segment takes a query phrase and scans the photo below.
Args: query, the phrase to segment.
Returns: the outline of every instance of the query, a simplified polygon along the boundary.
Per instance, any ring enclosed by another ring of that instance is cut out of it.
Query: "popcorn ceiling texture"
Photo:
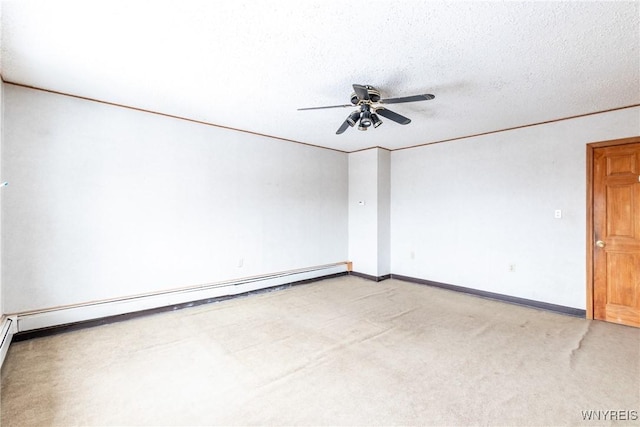
[[[376,146],[392,149],[626,106],[640,104],[640,2],[441,2],[371,1],[359,6],[328,0],[297,2],[280,0],[260,2],[240,1],[192,1],[2,2],[2,79],[11,82],[96,99],[347,151]],[[411,124],[403,127],[388,120],[380,127],[363,133],[351,128],[341,136],[334,133],[351,109],[337,109],[299,112],[296,108],[348,103],[353,83],[376,85],[385,98],[430,92],[437,96],[433,101],[392,106],[394,110],[413,119]]]

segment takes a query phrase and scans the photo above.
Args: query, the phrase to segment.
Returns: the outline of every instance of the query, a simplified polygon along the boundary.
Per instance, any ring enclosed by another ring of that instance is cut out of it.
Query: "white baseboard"
[[[7,317],[0,317],[0,368],[3,363],[9,348],[13,336],[17,331],[17,320],[15,316]]]
[[[347,271],[347,263],[338,263],[280,273],[205,285],[139,296],[88,303],[17,314],[15,325],[17,332],[22,332],[58,326],[151,309],[176,305],[213,298],[240,294],[256,290],[342,273]]]

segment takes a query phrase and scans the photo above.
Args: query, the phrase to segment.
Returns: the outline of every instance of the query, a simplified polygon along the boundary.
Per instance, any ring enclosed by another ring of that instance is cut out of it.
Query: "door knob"
[[[606,245],[607,244],[603,241],[601,240],[597,240],[599,241],[596,241],[596,246],[600,248],[604,248]]]

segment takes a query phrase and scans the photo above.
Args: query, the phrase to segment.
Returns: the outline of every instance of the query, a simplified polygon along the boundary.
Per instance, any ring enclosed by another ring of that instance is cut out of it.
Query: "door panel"
[[[593,236],[595,241],[593,247],[593,318],[633,326],[640,327],[640,143],[628,144],[595,148],[593,152]]]
[[[626,185],[616,186],[612,185],[607,188],[607,200],[611,201],[606,204],[607,208],[607,235],[610,237],[625,237],[634,238],[634,225],[631,207],[633,203],[634,184]]]

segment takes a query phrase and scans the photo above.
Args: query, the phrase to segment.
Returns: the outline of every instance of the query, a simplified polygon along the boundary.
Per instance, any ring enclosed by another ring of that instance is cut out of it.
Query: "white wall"
[[[375,276],[398,274],[579,308],[585,306],[585,143],[640,134],[640,108],[629,109],[447,143],[392,152],[375,149],[349,154],[289,143],[64,96],[3,84],[2,180],[11,182],[2,192],[2,261],[0,302],[9,313],[118,297],[336,262],[352,259],[355,271]],[[563,219],[553,219],[554,209],[563,209]],[[390,210],[390,227],[384,221]]]
[[[633,108],[451,142],[392,152],[391,205],[391,235],[392,273],[578,308],[585,308],[586,292],[586,143],[640,135],[640,108]],[[555,209],[562,209],[563,219],[554,219]],[[514,265],[515,271],[509,272],[509,265]]]
[[[390,231],[390,196],[391,152],[384,149],[378,149],[377,170],[378,202],[378,210],[377,214],[378,218],[377,224],[378,248],[378,263],[377,276],[379,277],[391,274]]]
[[[2,153],[3,127],[3,121],[4,113],[3,115],[4,103],[4,88],[5,84],[0,78],[0,183],[4,182],[3,175],[3,171],[1,165]],[[5,313],[4,306],[3,292],[2,267],[0,262],[0,320]],[[2,234],[2,223],[1,219],[2,205],[2,193],[5,189],[2,187],[0,187],[0,237]],[[0,261],[2,257],[2,244],[0,238]],[[1,5],[0,7],[0,16],[1,14]]]
[[[353,271],[377,277],[378,250],[377,229],[378,200],[377,175],[378,149],[370,149],[349,154],[348,161],[348,248],[349,260],[353,262]]]
[[[349,154],[349,258],[353,263],[353,271],[377,277],[390,274],[390,151],[378,148],[370,149]]]
[[[12,184],[3,190],[2,279],[6,312],[17,312],[130,295],[313,266],[347,260],[347,154],[285,142],[132,110],[5,84],[5,110],[2,166],[4,179]]]

